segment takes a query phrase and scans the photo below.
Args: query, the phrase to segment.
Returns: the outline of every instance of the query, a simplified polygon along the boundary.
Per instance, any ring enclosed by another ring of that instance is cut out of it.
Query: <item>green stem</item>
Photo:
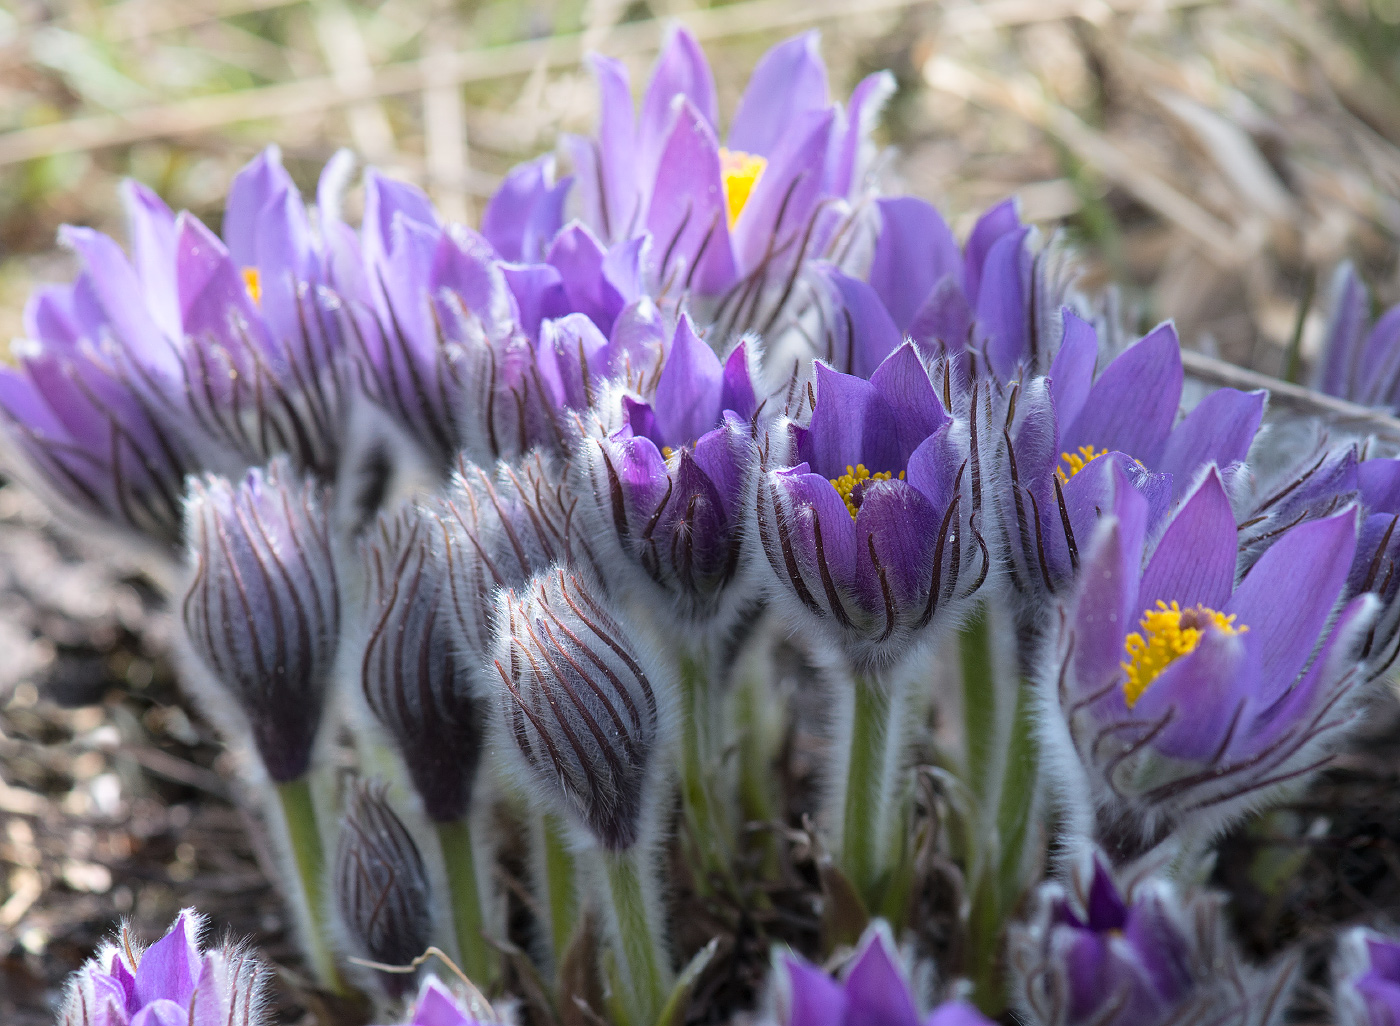
[[[719,818],[711,787],[708,737],[711,724],[711,686],[706,659],[684,650],[680,656],[680,687],[682,699],[681,780],[682,804],[690,835],[700,860],[697,886],[702,893],[708,893],[710,880],[716,875],[723,878],[729,875],[728,825]]]
[[[629,991],[629,1021],[635,1026],[653,1026],[669,995],[671,974],[664,956],[660,936],[653,921],[653,912],[643,891],[641,854],[634,851],[620,854],[602,853],[615,918],[617,951]]]
[[[750,668],[739,676],[734,694],[734,719],[738,749],[738,794],[744,823],[772,823],[779,819],[779,774],[774,772],[776,753],[770,716],[764,707],[765,700],[777,703],[762,674]],[[776,834],[769,830],[764,830],[757,835],[757,844],[762,856],[762,871],[765,878],[773,878],[779,869],[779,852]]]
[[[897,704],[893,691],[872,674],[856,673],[853,678],[853,707],[849,744],[845,754],[845,790],[840,839],[840,867],[855,886],[869,909],[878,908],[889,848],[886,827],[893,817],[891,788],[896,777],[891,761],[897,757],[897,733],[892,720]]]
[[[959,634],[959,651],[962,670],[965,758],[965,781],[978,809],[986,809],[992,782],[991,766],[997,730],[997,711],[998,689],[991,647],[991,626],[986,605],[979,605],[975,614]]]
[[[547,892],[546,905],[550,919],[550,931],[556,969],[561,965],[572,937],[577,915],[577,898],[575,858],[568,846],[564,824],[558,816],[546,813],[542,818],[543,864],[543,882]]]
[[[470,825],[465,819],[436,823],[436,829],[445,866],[454,927],[463,969],[467,976],[483,990],[491,988],[497,974],[497,955],[485,938],[486,919],[476,868]]]
[[[274,786],[282,813],[300,886],[291,889],[304,905],[301,918],[306,925],[308,952],[313,969],[320,984],[338,995],[346,995],[348,991],[336,965],[325,917],[324,877],[325,867],[324,852],[308,777],[303,777]]]

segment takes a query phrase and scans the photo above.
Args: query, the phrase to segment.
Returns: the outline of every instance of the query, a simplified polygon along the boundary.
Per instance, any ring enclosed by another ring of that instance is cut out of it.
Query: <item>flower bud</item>
[[[202,952],[199,943],[205,920],[191,909],[183,910],[164,938],[144,949],[123,926],[118,940],[107,944],[69,979],[59,1021],[62,1026],[162,1026],[191,1023],[236,1023],[240,1026],[260,1026],[268,1021],[262,1009],[266,972],[260,960],[243,947],[230,943]]]
[[[182,624],[191,649],[213,682],[216,695],[230,697],[243,717],[270,776],[278,783],[298,778],[307,771],[321,721],[338,638],[339,603],[326,510],[314,485],[295,476],[286,458],[278,458],[264,469],[252,469],[238,486],[212,474],[192,484],[188,512],[192,579],[182,604]]]
[[[334,870],[335,897],[339,913],[352,941],[368,960],[392,966],[406,966],[431,944],[432,921],[430,885],[425,865],[412,836],[389,804],[385,786],[359,782],[351,788],[338,842]],[[379,973],[379,980],[392,997],[400,997],[414,985],[412,974]]]
[[[359,661],[361,687],[369,709],[399,750],[429,818],[437,822],[458,820],[468,814],[481,757],[488,705],[476,690],[471,655],[460,650],[454,637],[453,612],[445,554],[444,525],[428,511],[410,507],[393,516],[382,515],[360,550],[368,573],[363,651]]]
[[[504,592],[498,601],[500,616],[495,664],[500,680],[499,698],[506,735],[513,739],[527,771],[526,776],[544,798],[578,819],[600,846],[615,852],[633,847],[649,827],[665,756],[660,699],[643,664],[651,665],[603,602],[596,588],[570,569],[552,568],[534,579],[523,590]]]
[[[1163,879],[1151,877],[1116,881],[1101,854],[1087,850],[1071,869],[1068,883],[1048,882],[1038,887],[1029,921],[1010,928],[1007,957],[1012,977],[1012,998],[1023,1020],[1032,1026],[1161,1026],[1209,1021],[1224,1026],[1267,1026],[1282,1015],[1297,963],[1286,958],[1263,970],[1242,964],[1224,932],[1221,898],[1209,893],[1181,891]]]

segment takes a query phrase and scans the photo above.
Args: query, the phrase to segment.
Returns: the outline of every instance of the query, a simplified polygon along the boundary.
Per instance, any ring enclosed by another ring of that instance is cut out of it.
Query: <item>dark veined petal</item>
[[[1261,423],[1268,394],[1262,390],[1248,393],[1222,387],[1206,397],[1171,431],[1158,468],[1173,475],[1179,492],[1187,488],[1202,466],[1212,463],[1223,470],[1245,461]]]
[[[1077,419],[1060,431],[1063,451],[1074,452],[1082,445],[1121,451],[1157,470],[1179,407],[1183,376],[1178,338],[1170,324],[1163,324],[1123,352],[1098,376]]]
[[[816,472],[829,480],[846,473],[848,468],[864,463],[872,473],[903,469],[895,465],[900,456],[893,413],[875,386],[867,380],[835,371],[818,362],[815,371],[816,403],[809,426],[799,437],[798,454]]]
[[[1235,516],[1218,471],[1212,467],[1173,518],[1152,554],[1142,577],[1140,599],[1144,609],[1154,608],[1157,602],[1178,602],[1183,609],[1200,604],[1215,610],[1223,609],[1233,592],[1238,548]]]

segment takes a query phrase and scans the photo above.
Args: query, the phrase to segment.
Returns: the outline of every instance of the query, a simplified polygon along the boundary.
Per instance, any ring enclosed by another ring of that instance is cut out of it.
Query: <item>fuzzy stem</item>
[[[549,926],[556,970],[561,965],[572,937],[577,915],[577,898],[575,858],[567,843],[565,825],[557,815],[547,813],[542,816],[543,882],[546,892],[546,906],[550,920]]]
[[[709,660],[691,651],[681,650],[679,661],[682,708],[682,734],[680,750],[680,766],[682,805],[691,839],[700,860],[697,888],[707,894],[712,877],[727,877],[729,873],[728,825],[718,815],[711,785],[711,762],[708,740],[711,727],[713,682],[710,678]]]
[[[900,732],[894,720],[899,704],[897,692],[872,673],[853,674],[853,699],[849,743],[837,757],[844,759],[844,789],[840,843],[840,866],[870,908],[877,908],[889,866],[888,824],[898,820],[892,807],[898,765]]]
[[[764,701],[777,701],[768,690],[766,681],[761,674],[750,669],[739,676],[734,695],[734,719],[738,744],[739,804],[745,822],[769,823],[778,819],[779,797],[777,793],[778,778],[773,765],[775,755],[770,738],[770,728],[765,722]],[[778,852],[776,836],[769,830],[760,834],[765,876],[777,871]]]
[[[660,934],[653,920],[654,911],[644,890],[645,855],[635,850],[622,853],[602,853],[606,879],[612,903],[616,929],[615,943],[628,990],[629,1020],[634,1026],[653,1026],[670,992],[671,974],[665,958]]]
[[[482,989],[489,989],[497,974],[497,956],[485,938],[485,910],[476,869],[470,823],[465,818],[435,824],[445,866],[455,934],[465,974]]]
[[[309,779],[305,776],[276,785],[275,791],[285,824],[293,862],[300,886],[288,889],[294,902],[299,898],[303,905],[300,918],[306,925],[308,955],[319,984],[338,995],[346,995],[348,991],[336,965],[324,912],[324,883],[325,859]]]

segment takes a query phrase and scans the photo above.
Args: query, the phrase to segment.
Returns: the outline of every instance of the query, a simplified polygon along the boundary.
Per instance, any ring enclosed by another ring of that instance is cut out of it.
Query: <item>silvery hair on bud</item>
[[[447,576],[445,525],[430,511],[407,505],[393,515],[381,515],[362,541],[361,552],[366,578],[364,630],[357,632],[359,676],[362,694],[371,713],[398,749],[429,818],[440,823],[466,817],[472,803],[490,707],[472,658],[457,643],[451,590]]]
[[[213,474],[191,482],[187,507],[190,583],[181,604],[183,634],[193,655],[186,677],[203,688],[218,720],[241,716],[272,780],[282,783],[302,776],[309,768],[328,691],[339,633],[340,609],[326,506],[314,482],[296,474],[284,456],[261,468],[254,468],[237,484]]]
[[[336,852],[333,882],[338,913],[353,945],[368,960],[394,966],[406,966],[432,943],[431,887],[425,863],[409,831],[389,804],[385,786],[378,783],[355,783],[350,790]],[[414,974],[377,973],[380,983],[392,998],[400,998],[414,988]]]
[[[651,833],[667,759],[665,741],[669,734],[668,692],[658,663],[607,607],[598,588],[575,571],[556,566],[534,578],[523,589],[502,592],[498,598],[498,626],[495,665],[502,727],[518,752],[522,779],[544,800],[577,820],[600,847],[617,852],[632,848]]]

